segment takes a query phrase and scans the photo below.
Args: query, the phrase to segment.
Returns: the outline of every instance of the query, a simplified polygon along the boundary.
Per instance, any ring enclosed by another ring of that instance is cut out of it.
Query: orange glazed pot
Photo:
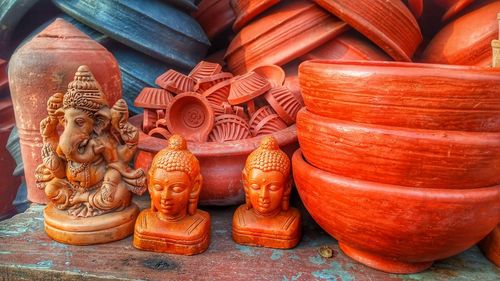
[[[316,168],[305,161],[300,150],[293,154],[292,164],[294,180],[303,203],[311,215],[320,226],[339,241],[340,248],[350,257],[366,265],[382,271],[393,273],[412,273],[422,271],[431,266],[433,261],[446,258],[459,253],[474,245],[492,230],[500,220],[500,186],[474,189],[419,189],[357,180],[329,173]]]
[[[236,141],[230,141],[222,143],[216,142],[194,143],[188,142],[188,149],[197,157],[200,162],[201,172],[203,176],[203,186],[200,195],[200,204],[205,205],[233,205],[242,203],[244,199],[244,191],[241,182],[241,173],[248,155],[259,146],[262,136]],[[160,150],[166,147],[167,141],[163,139],[152,137],[146,134],[141,131],[139,145],[138,144],[139,151],[135,160],[135,168],[142,168],[147,171],[155,154]],[[292,126],[271,135],[277,140],[280,147],[290,156],[298,148],[296,132],[296,126]],[[130,122],[139,128],[142,121],[142,115],[138,115],[131,118]]]
[[[500,133],[467,132],[455,131],[415,129],[357,123],[319,116],[303,109],[298,114],[296,123],[299,142],[305,158],[313,165],[323,170],[344,176],[348,176],[357,179],[404,186],[408,187],[454,189],[463,189],[484,187],[500,184],[500,174],[497,169],[500,165]]]
[[[477,67],[391,62],[345,61],[306,61],[299,66],[299,77],[303,99],[308,111],[323,116],[363,123],[425,129],[493,132],[500,132],[500,69]]]

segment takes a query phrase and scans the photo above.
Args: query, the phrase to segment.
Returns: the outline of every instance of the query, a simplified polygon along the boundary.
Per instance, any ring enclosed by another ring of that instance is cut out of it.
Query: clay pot
[[[175,97],[167,108],[165,116],[166,115],[167,126],[169,131],[174,134],[180,134],[187,140],[197,142],[207,142],[208,136],[214,125],[214,113],[208,101],[202,96],[197,93],[188,92],[175,96]]]
[[[219,107],[225,102],[226,102],[229,96],[232,81],[230,79],[226,80],[216,84],[205,91],[203,92],[203,96],[209,101],[213,108],[214,106]]]
[[[251,100],[262,95],[271,89],[271,85],[266,79],[252,71],[245,74],[237,77],[232,81],[228,101],[232,105],[236,105],[251,101]]]
[[[301,90],[305,104],[309,111],[323,116],[364,123],[426,129],[495,132],[500,132],[500,71],[490,68],[392,62],[330,61],[309,61],[301,64],[299,71]]]
[[[414,53],[422,40],[422,36],[418,24],[413,16],[406,6],[399,0],[359,0],[355,1],[349,0],[315,0],[313,1],[336,16],[364,35],[381,48],[394,59],[400,61],[411,61]]]
[[[268,80],[272,87],[275,87],[282,86],[285,80],[285,73],[283,69],[279,66],[275,65],[264,65],[256,68],[253,71]]]
[[[212,131],[209,136],[209,141],[224,143],[222,142],[242,140],[249,138],[252,136],[249,125],[245,119],[237,115],[228,114],[224,114],[215,118],[215,125]]]
[[[288,125],[290,125],[295,123],[297,113],[303,106],[299,100],[295,96],[292,92],[285,87],[275,87],[268,91],[264,96],[266,100],[277,113],[282,120]]]
[[[214,75],[218,74],[222,71],[222,67],[220,64],[208,62],[209,61],[201,61],[194,67],[188,75],[190,77],[197,81],[201,79],[208,78]]]
[[[199,79],[194,87],[194,91],[199,92],[197,93],[202,93],[206,91],[212,87],[220,83],[233,78],[232,74],[228,72],[223,72],[201,79]]]
[[[36,188],[34,173],[36,167],[41,163],[41,153],[42,141],[39,132],[40,121],[47,115],[46,102],[51,95],[57,92],[65,92],[69,82],[73,80],[76,69],[81,65],[89,66],[107,98],[108,103],[112,106],[121,96],[121,79],[118,64],[111,54],[103,47],[62,19],[57,19],[50,25],[31,40],[16,51],[9,63],[9,85],[13,100],[19,132],[29,200],[38,203],[45,203],[48,199],[43,191]]]
[[[198,10],[192,14],[194,17],[202,27],[207,35],[208,39],[212,40],[219,34],[231,27],[235,19],[235,15],[230,3],[231,0],[202,0],[198,6]]]
[[[194,88],[195,83],[196,83],[194,79],[172,69],[170,69],[163,74],[157,77],[156,84],[162,88],[167,90],[175,94],[179,94],[187,92],[192,92]]]
[[[439,31],[428,45],[421,57],[420,61],[428,63],[436,63],[462,65],[474,65],[487,66],[491,65],[492,56],[491,55],[491,41],[498,38],[499,28],[496,20],[498,11],[500,11],[500,1],[493,1],[493,2],[474,10],[456,19],[449,23]]]
[[[325,172],[307,163],[299,150],[292,157],[293,174],[296,186],[303,203],[313,218],[324,230],[337,239],[343,252],[352,258],[368,266],[390,273],[412,273],[422,271],[431,266],[432,262],[455,255],[474,245],[495,227],[500,219],[500,186],[472,189],[419,189],[357,180]]]
[[[157,88],[145,87],[140,93],[135,100],[134,105],[141,108],[144,108],[143,128],[145,132],[148,132],[155,127],[156,121],[164,117],[159,115],[164,115],[164,111],[172,100],[174,96],[166,90]]]
[[[500,267],[500,225],[496,225],[498,226],[480,242],[479,245],[485,256],[493,263],[498,267]]]
[[[241,173],[248,155],[259,146],[261,137],[256,137],[238,141],[231,141],[223,143],[214,142],[198,143],[188,142],[188,148],[199,160],[204,181],[200,196],[200,204],[205,205],[233,205],[242,203],[244,198],[244,192],[241,183]],[[147,171],[155,154],[160,150],[166,147],[166,140],[151,137],[141,132],[140,134],[139,151],[135,160],[135,167],[141,167]],[[298,148],[295,125],[271,135],[277,140],[280,148],[284,150],[290,157],[294,150]],[[138,115],[131,118],[130,122],[139,127],[143,116]]]
[[[299,57],[329,41],[349,28],[346,24],[340,21],[313,3],[301,0],[285,2],[273,8],[264,15],[243,28],[232,41],[228,48],[225,56],[229,69],[236,74],[245,73],[259,66],[273,64],[281,66]]]
[[[280,0],[231,0],[231,4],[235,13],[237,17],[233,25],[233,30],[237,32],[258,15],[265,11],[276,4],[280,2]]]
[[[264,117],[255,127],[253,131],[254,136],[261,136],[271,134],[282,130],[286,128],[287,128],[287,124],[276,114],[271,114],[271,115]]]
[[[276,114],[272,108],[271,106],[267,105],[256,110],[256,111],[251,117],[249,121],[250,129],[251,127],[252,132],[255,131],[255,127],[266,117],[273,114]]]
[[[157,127],[155,128],[154,128],[148,132],[148,135],[157,138],[161,138],[167,140],[169,139],[172,134],[166,129],[162,127]]]
[[[299,143],[306,159],[313,165],[325,171],[362,180],[420,188],[464,189],[489,186],[500,184],[500,174],[498,170],[500,163],[500,133],[467,132],[457,131],[413,129],[356,123],[320,116],[303,109],[299,113],[297,117],[297,126]]]

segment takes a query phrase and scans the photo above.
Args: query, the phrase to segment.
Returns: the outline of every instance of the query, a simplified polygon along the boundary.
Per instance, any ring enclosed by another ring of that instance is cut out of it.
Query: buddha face
[[[243,176],[246,187],[246,191],[252,205],[252,206],[257,213],[264,215],[270,215],[278,213],[281,211],[281,204],[283,199],[285,188],[285,179],[282,173],[277,171],[269,171],[265,172],[255,168],[250,170],[248,174]]]
[[[150,175],[149,186],[149,190],[152,202],[156,210],[158,210],[158,215],[161,219],[174,220],[182,219],[186,216],[189,197],[192,190],[192,184],[190,178],[185,172],[179,171],[166,171],[163,169],[158,168]]]

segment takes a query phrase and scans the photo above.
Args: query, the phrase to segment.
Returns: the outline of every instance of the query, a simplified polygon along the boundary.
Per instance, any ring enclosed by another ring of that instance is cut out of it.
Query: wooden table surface
[[[180,256],[140,251],[131,246],[131,237],[112,243],[89,246],[74,246],[57,243],[48,238],[44,232],[42,211],[44,206],[33,204],[28,210],[0,223],[0,279],[5,280],[233,280],[335,280],[339,281],[364,280],[470,280],[500,280],[500,269],[485,259],[476,246],[461,254],[436,263],[428,270],[420,274],[403,275],[389,274],[374,270],[358,263],[345,256],[339,249],[336,241],[327,234],[309,217],[304,209],[303,237],[299,246],[290,250],[279,250],[241,246],[231,240],[231,221],[235,207],[223,208],[201,208],[210,212],[212,219],[212,237],[210,247],[205,253],[195,256]],[[324,244],[334,249],[334,257],[328,259],[320,257],[317,250]],[[137,203],[142,207],[146,207],[149,203],[143,199]]]

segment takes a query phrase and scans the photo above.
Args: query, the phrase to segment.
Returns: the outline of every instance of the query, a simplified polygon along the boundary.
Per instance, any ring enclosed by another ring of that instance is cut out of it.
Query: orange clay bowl
[[[244,200],[244,192],[241,183],[241,173],[248,155],[259,146],[262,136],[248,139],[221,143],[213,142],[198,143],[188,142],[188,148],[199,159],[204,182],[200,197],[200,204],[205,205],[223,205],[221,206],[241,204]],[[140,167],[147,171],[155,154],[160,150],[166,147],[166,140],[149,136],[141,131],[138,147],[139,149],[134,164],[136,168]],[[298,147],[295,124],[283,130],[272,134],[277,140],[281,148],[290,156]],[[142,115],[136,115],[130,119],[132,124],[139,128],[142,121]]]
[[[391,62],[331,61],[309,61],[301,64],[299,68],[299,77],[303,99],[308,110],[319,115],[356,122],[374,124],[426,129],[495,132],[500,132],[500,69],[477,67]]]
[[[500,184],[500,133],[471,132],[415,129],[357,123],[319,116],[303,109],[298,114],[296,123],[299,143],[306,159],[313,165],[323,170],[344,176],[348,176],[357,179],[411,187],[461,189],[484,187]]]
[[[391,273],[412,273],[424,270],[430,266],[434,260],[444,259],[459,253],[474,245],[491,231],[500,222],[500,186],[472,189],[419,189],[357,180],[329,173],[316,168],[305,161],[300,150],[293,154],[292,162],[294,180],[303,203],[316,222],[325,230],[339,241],[340,248],[350,257],[368,266]]]

